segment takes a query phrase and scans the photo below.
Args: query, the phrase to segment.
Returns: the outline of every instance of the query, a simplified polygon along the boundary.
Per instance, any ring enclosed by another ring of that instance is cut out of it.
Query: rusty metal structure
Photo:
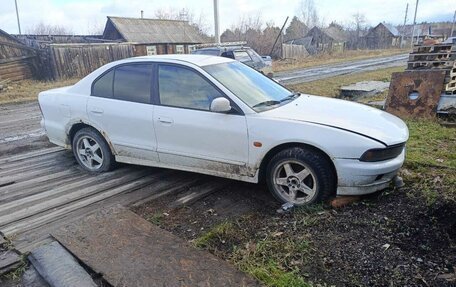
[[[386,105],[386,110],[400,116],[404,116],[408,115],[428,117],[437,115],[444,116],[456,114],[456,44],[427,44],[415,46],[409,56],[406,71],[402,73],[394,73],[392,79]]]
[[[387,111],[400,117],[405,117],[409,116],[430,118],[435,117],[441,93],[441,88],[444,82],[445,74],[443,71],[435,70],[437,71],[410,71],[393,73],[390,86],[389,95],[385,105],[386,111]]]

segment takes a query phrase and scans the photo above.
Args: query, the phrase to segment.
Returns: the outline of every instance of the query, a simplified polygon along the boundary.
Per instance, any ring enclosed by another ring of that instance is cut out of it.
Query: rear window
[[[217,56],[219,55],[219,51],[217,50],[196,50],[191,53],[196,54],[208,55]]]
[[[112,98],[113,96],[112,81],[113,83],[114,70],[112,70],[105,74],[96,81],[93,86],[92,95],[98,97],[108,98]]]
[[[133,65],[123,65],[115,69],[114,84],[114,98],[120,100],[141,103],[150,103],[151,88],[152,72],[152,64],[135,64]]]

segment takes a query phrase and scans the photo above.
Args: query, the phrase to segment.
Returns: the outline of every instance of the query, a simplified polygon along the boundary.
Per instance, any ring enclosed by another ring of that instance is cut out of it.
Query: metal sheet
[[[107,281],[114,286],[260,286],[257,282],[234,268],[226,262],[215,257],[207,252],[193,248],[184,241],[170,233],[152,224],[130,211],[119,207],[99,211],[52,234],[55,238],[81,260],[96,272],[102,274]]]
[[[388,96],[386,103],[386,111],[401,117],[426,117],[428,118],[436,116],[436,110],[443,87],[445,75],[445,71],[412,71],[406,72],[393,73]],[[414,91],[418,93],[418,97],[415,99],[410,99],[410,94]]]

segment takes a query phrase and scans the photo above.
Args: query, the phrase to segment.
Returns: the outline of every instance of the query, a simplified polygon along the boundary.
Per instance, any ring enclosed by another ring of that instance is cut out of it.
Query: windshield
[[[251,68],[239,62],[231,62],[207,66],[203,68],[247,105],[257,111],[262,111],[277,107],[288,100],[292,100],[294,95],[291,92],[274,81],[263,75]]]

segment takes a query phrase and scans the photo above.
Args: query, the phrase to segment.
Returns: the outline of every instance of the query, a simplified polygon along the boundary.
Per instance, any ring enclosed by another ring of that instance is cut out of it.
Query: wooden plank
[[[1,198],[0,200],[0,204],[4,204],[17,201],[18,200],[52,190],[56,193],[58,193],[60,189],[64,189],[70,191],[70,188],[81,188],[89,184],[97,184],[100,180],[93,177],[89,177],[88,175],[72,169],[72,174],[67,176],[64,178],[57,178],[57,180],[50,182],[45,182],[41,184],[37,184],[29,188],[17,188],[15,187],[21,183],[14,183],[11,185],[5,187],[0,194]]]
[[[171,193],[178,193],[183,191],[196,180],[187,176],[178,175],[172,180],[166,181],[165,178],[145,188],[138,189],[134,191],[113,196],[113,197],[85,206],[60,216],[49,218],[49,220],[38,224],[34,224],[25,231],[20,231],[15,235],[14,246],[21,252],[27,252],[31,250],[36,246],[37,242],[46,242],[49,237],[49,234],[65,225],[67,225],[72,222],[77,222],[81,218],[102,208],[106,208],[119,205],[126,206],[144,200],[148,200],[157,199]]]
[[[27,153],[20,154],[13,156],[8,156],[1,158],[0,159],[0,164],[2,165],[6,163],[27,159],[38,156],[50,153],[61,152],[66,150],[60,147],[51,147],[53,148],[41,149],[43,150],[34,151]]]
[[[169,205],[169,208],[172,209],[185,205],[189,205],[202,198],[203,198],[228,186],[228,182],[224,180],[218,180],[220,181],[209,182],[202,185],[194,187],[181,197],[176,200]]]
[[[16,57],[5,59],[0,59],[0,64],[8,63],[17,61],[33,58],[37,56],[33,55],[25,55],[27,56],[22,56]]]
[[[32,164],[36,162],[43,161],[48,161],[53,159],[57,157],[65,157],[70,158],[74,155],[70,152],[72,151],[62,150],[57,150],[59,151],[46,153],[41,155],[33,156],[15,161],[5,163],[0,165],[0,170],[6,170],[20,167],[24,165]]]
[[[51,166],[44,168],[33,170],[29,172],[21,174],[17,174],[13,175],[5,176],[0,179],[0,185],[5,182],[17,182],[25,180],[27,180],[32,177],[35,177],[44,175],[48,174],[52,172],[56,172],[63,169],[68,168],[75,165],[76,164],[72,161],[65,161],[67,162],[62,162],[58,165]]]
[[[65,186],[56,190],[51,190],[30,196],[24,198],[0,205],[0,226],[2,226],[47,210],[55,208],[72,202],[101,192],[119,186],[125,185],[125,184],[145,176],[148,172],[144,170],[132,173],[128,173],[120,177],[114,178],[106,178],[110,180],[101,183],[92,185],[84,188],[80,188],[83,181],[77,182],[69,187]],[[91,180],[90,178],[85,181],[85,183]],[[35,203],[32,205],[29,203]]]
[[[7,236],[12,235],[30,228],[38,224],[43,224],[51,219],[56,216],[62,215],[88,205],[101,201],[118,194],[135,190],[143,187],[152,183],[157,179],[153,176],[147,176],[149,177],[144,177],[129,183],[116,187],[103,192],[98,193],[92,196],[81,199],[74,202],[69,202],[64,206],[46,214],[46,215],[34,218],[31,220],[18,221],[3,228],[0,230]]]
[[[0,203],[7,198],[9,194],[13,194],[16,196],[21,195],[21,192],[27,192],[27,194],[33,192],[33,190],[30,192],[31,189],[50,188],[54,187],[53,184],[55,182],[65,182],[68,178],[73,180],[78,179],[82,177],[87,177],[87,175],[83,173],[78,174],[75,169],[68,169],[36,178],[32,178],[18,183],[15,183],[7,188],[0,188]]]
[[[45,167],[55,166],[55,165],[65,161],[73,161],[73,158],[68,158],[54,157],[47,160],[42,160],[44,161],[39,160],[31,163],[9,168],[5,170],[4,169],[0,170],[0,177],[13,176],[19,174],[24,174],[30,171],[35,171],[41,168],[47,168]]]
[[[2,275],[12,270],[13,267],[19,263],[21,259],[19,255],[15,252],[11,250],[5,250],[7,251],[0,252],[0,275]]]

